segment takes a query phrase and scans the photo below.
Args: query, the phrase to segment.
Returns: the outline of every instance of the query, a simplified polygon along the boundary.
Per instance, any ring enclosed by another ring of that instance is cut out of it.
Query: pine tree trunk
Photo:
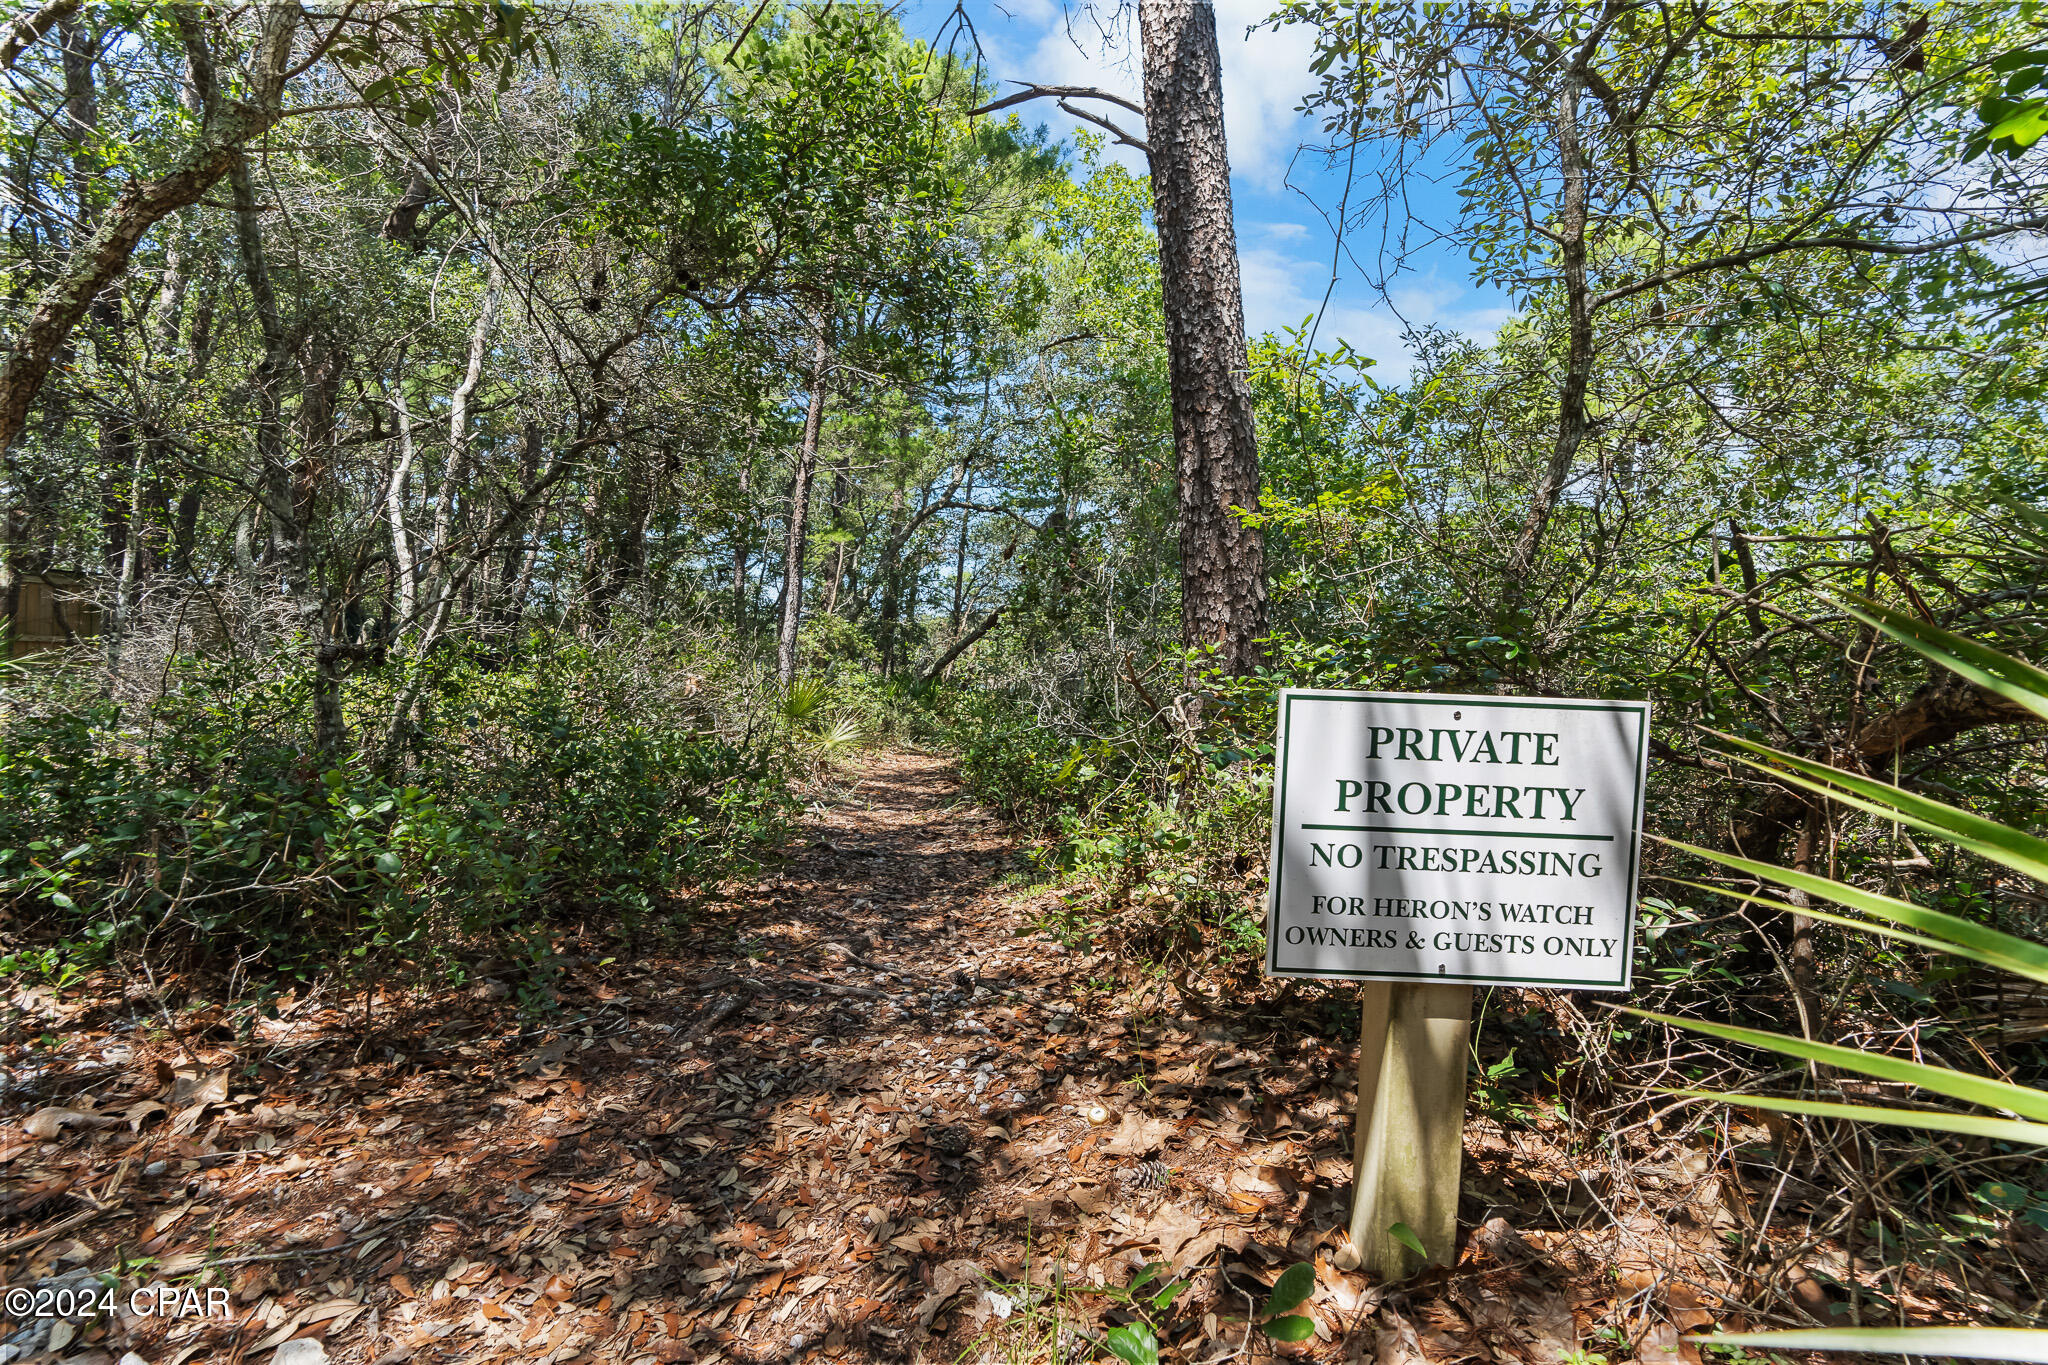
[[[1213,6],[1203,0],[1139,0],[1145,78],[1146,114],[1169,358],[1180,521],[1184,644],[1216,650],[1216,662],[1235,674],[1248,671],[1257,663],[1265,625],[1266,589],[1261,532],[1233,515],[1232,508],[1257,509],[1259,474],[1222,108],[1220,61]]]
[[[818,328],[806,421],[791,484],[785,551],[783,597],[778,639],[778,679],[786,686],[795,678],[797,639],[802,617],[803,569],[807,540],[808,512],[822,422],[829,355],[825,324],[821,321]]]

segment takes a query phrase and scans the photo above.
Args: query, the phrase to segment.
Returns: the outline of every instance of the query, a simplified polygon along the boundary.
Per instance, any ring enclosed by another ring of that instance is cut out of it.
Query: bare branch
[[[1101,127],[1111,133],[1120,144],[1130,146],[1142,151],[1149,157],[1152,150],[1149,143],[1132,137],[1110,120],[1080,109],[1063,99],[1058,102],[1058,107],[1072,116]]]
[[[916,679],[914,686],[921,686],[935,678],[993,627],[1007,609],[1008,604],[1002,604],[993,609],[971,630],[966,633],[924,670]]]
[[[17,18],[8,25],[4,38],[0,38],[0,70],[11,70],[21,53],[40,40],[52,26],[81,7],[81,0],[52,0],[34,12]]]
[[[993,112],[1038,98],[1088,98],[1099,99],[1119,106],[1141,118],[1146,117],[1143,107],[1127,99],[1093,87],[1040,85],[1027,82],[1011,82],[1025,87],[1022,91],[970,110],[968,116],[973,117]]]
[[[2048,228],[2048,214],[2035,216],[1918,242],[1904,243],[1846,235],[1822,235],[1769,242],[1660,271],[1634,282],[1605,291],[1594,298],[1591,305],[1596,310],[1620,300],[1692,276],[1751,263],[1794,251],[1834,249],[1852,253],[1908,257],[1931,254],[1955,247]]]

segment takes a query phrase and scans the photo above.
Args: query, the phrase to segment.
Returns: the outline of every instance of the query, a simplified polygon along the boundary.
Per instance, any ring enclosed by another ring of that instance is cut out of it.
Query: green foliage
[[[1029,1279],[1005,1289],[1005,1296],[1022,1309],[1010,1322],[1033,1334],[1042,1330],[1054,1359],[1068,1358],[1068,1337],[1074,1334],[1127,1365],[1159,1365],[1162,1338],[1180,1339],[1191,1355],[1186,1339],[1191,1322],[1172,1316],[1173,1305],[1189,1287],[1189,1280],[1171,1278],[1169,1263],[1157,1262],[1141,1266],[1124,1285],[1081,1286],[1065,1283],[1063,1277],[1054,1277],[1050,1288],[1041,1288]],[[1291,1313],[1315,1293],[1317,1276],[1311,1263],[1297,1263],[1282,1273],[1249,1325],[1272,1341],[1299,1342],[1315,1335],[1313,1318]],[[1107,1328],[1099,1338],[1088,1332],[1073,1332],[1064,1321],[1064,1309],[1074,1296],[1101,1297],[1117,1307],[1118,1316],[1132,1319]]]
[[[1990,72],[2001,79],[1976,107],[1980,127],[1967,144],[1966,160],[1974,160],[1988,149],[2007,159],[2024,155],[2048,130],[2048,86],[2048,49],[2035,48],[2004,53],[1991,63]]]
[[[44,970],[142,948],[251,961],[301,976],[343,964],[424,962],[460,945],[544,956],[550,922],[592,914],[627,931],[673,909],[678,892],[745,861],[752,849],[779,836],[791,806],[773,752],[720,738],[709,707],[671,709],[647,682],[643,656],[535,636],[507,655],[446,649],[432,657],[427,718],[403,755],[381,764],[359,753],[320,762],[309,743],[309,694],[291,659],[181,665],[175,684],[142,713],[61,688],[13,689],[0,733],[0,897],[26,935],[52,945],[41,959],[16,953],[12,967]],[[388,706],[390,687],[369,673],[353,682],[347,704],[369,720]]]
[[[1315,1321],[1306,1315],[1294,1315],[1290,1312],[1309,1298],[1316,1288],[1316,1276],[1313,1264],[1302,1262],[1289,1267],[1275,1282],[1261,1311],[1260,1330],[1274,1340],[1288,1342],[1304,1341],[1315,1334]]]
[[[1152,1331],[1142,1323],[1108,1329],[1103,1336],[1102,1345],[1110,1353],[1130,1365],[1157,1365],[1159,1358],[1158,1342]]]
[[[1837,1046],[1763,1031],[1631,1011],[1645,1018],[1926,1092],[1933,1096],[2019,1116],[2006,1118],[1940,1109],[1684,1090],[1669,1093],[1803,1115],[1871,1122],[1999,1141],[2025,1147],[2048,1147],[2048,1090],[1888,1055],[1866,1047]],[[1743,743],[1751,765],[1816,793],[1895,819],[1998,862],[2041,884],[2048,884],[2048,865],[2037,837],[1901,788],[1757,744]],[[1991,965],[2037,981],[2048,980],[2048,947],[2001,931],[1810,874],[1773,869],[1728,855],[1692,850],[1715,861],[1829,900],[1872,918],[1818,915],[1833,923]],[[2048,1361],[2048,1332],[2023,1329],[1951,1328],[1859,1329],[1721,1335],[1710,1340],[1726,1345],[2036,1361]],[[1989,687],[2048,720],[2048,673],[1915,617],[1865,600],[1851,610],[1875,629],[1942,666]],[[2040,1202],[2025,1188],[1996,1182],[1979,1187],[1977,1198],[2006,1213],[2039,1223]],[[1742,897],[1788,913],[1814,915],[1813,910],[1755,896]]]

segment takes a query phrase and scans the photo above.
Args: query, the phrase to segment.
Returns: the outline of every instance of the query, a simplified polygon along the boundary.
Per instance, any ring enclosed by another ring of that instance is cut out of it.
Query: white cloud
[[[1413,365],[1403,335],[1410,326],[1436,325],[1485,341],[1513,314],[1495,293],[1478,291],[1457,275],[1460,263],[1446,254],[1440,274],[1429,252],[1422,273],[1400,277],[1391,306],[1365,284],[1347,258],[1336,289],[1330,292],[1331,227],[1288,181],[1297,150],[1319,130],[1295,108],[1317,82],[1309,67],[1314,35],[1306,28],[1248,30],[1272,11],[1272,0],[1216,0],[1219,48],[1223,59],[1226,132],[1235,185],[1242,291],[1250,333],[1282,330],[1320,312],[1315,342],[1325,348],[1342,338],[1378,362],[1372,374],[1383,383],[1400,383]],[[1102,0],[1089,7],[1076,0],[969,0],[991,79],[1094,87],[1143,103],[1134,5]],[[1319,158],[1305,158],[1292,168],[1293,183],[1331,206],[1341,191]],[[1016,108],[1026,125],[1044,123],[1057,138],[1088,126],[1041,99]],[[1115,106],[1086,103],[1138,136],[1143,123]],[[1111,147],[1108,154],[1138,175],[1147,172],[1143,157],[1132,149]]]
[[[1304,27],[1246,32],[1271,12],[1271,0],[1217,0],[1218,43],[1223,63],[1226,136],[1234,175],[1271,191],[1282,187],[1290,159],[1309,125],[1294,109],[1314,81],[1309,69],[1313,33]],[[1010,19],[997,12],[977,26],[996,79],[1096,87],[1143,105],[1134,6],[1065,6],[1049,0],[1017,0],[1006,5]],[[1061,135],[1085,125],[1046,101],[1020,111],[1027,124],[1041,120]],[[1090,101],[1086,106],[1141,136],[1142,125],[1117,108]],[[1143,170],[1141,155],[1125,147],[1116,156],[1133,170]]]
[[[1408,277],[1392,291],[1394,308],[1341,282],[1325,307],[1324,299],[1330,278],[1329,256],[1316,257],[1314,245],[1302,240],[1301,249],[1289,250],[1277,245],[1247,245],[1240,241],[1240,276],[1248,332],[1253,336],[1300,326],[1306,318],[1321,314],[1313,328],[1316,347],[1329,350],[1341,339],[1377,362],[1372,375],[1381,383],[1396,384],[1407,378],[1414,360],[1403,337],[1410,326],[1435,325],[1485,342],[1514,314],[1512,309],[1473,291],[1468,285],[1448,283],[1435,276]]]

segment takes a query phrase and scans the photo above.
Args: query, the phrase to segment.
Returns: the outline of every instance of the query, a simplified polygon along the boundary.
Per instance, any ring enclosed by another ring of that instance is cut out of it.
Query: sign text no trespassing
[[[1289,690],[1281,694],[1267,934],[1267,969],[1273,975],[1537,985],[1614,990],[1628,987],[1648,728],[1648,702],[1510,698]]]

